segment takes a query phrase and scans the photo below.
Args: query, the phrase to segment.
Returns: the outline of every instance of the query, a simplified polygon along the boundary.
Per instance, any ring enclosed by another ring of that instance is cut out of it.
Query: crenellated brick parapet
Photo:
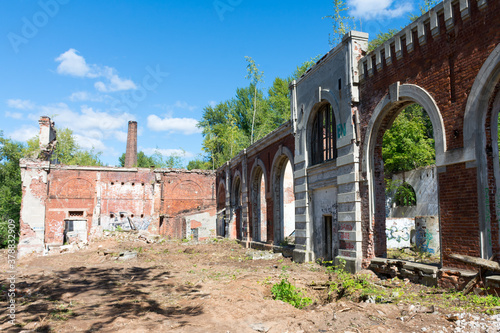
[[[454,29],[458,18],[465,21],[471,18],[471,0],[445,0],[423,15],[400,31],[387,41],[365,56],[359,62],[359,71],[361,79],[366,76],[373,76],[374,72],[383,70],[384,66],[389,66],[393,63],[394,59],[401,60],[404,55],[411,56],[417,44],[420,46],[426,45],[430,38],[435,38],[443,32],[447,32]],[[480,12],[486,10],[488,6],[488,0],[477,0],[474,5],[478,8]]]

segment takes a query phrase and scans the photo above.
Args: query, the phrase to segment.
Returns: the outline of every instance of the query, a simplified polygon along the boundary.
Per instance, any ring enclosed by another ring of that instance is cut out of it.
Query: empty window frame
[[[311,164],[314,165],[335,159],[337,158],[336,139],[336,123],[332,108],[330,104],[326,104],[320,108],[313,123],[311,138]]]

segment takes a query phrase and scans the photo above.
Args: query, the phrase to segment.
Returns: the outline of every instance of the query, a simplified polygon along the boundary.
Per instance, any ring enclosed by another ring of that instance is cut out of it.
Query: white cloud
[[[100,94],[92,94],[88,92],[84,91],[73,92],[69,97],[69,100],[75,102],[87,101],[94,102],[102,102],[107,98],[109,98],[109,96]]]
[[[197,106],[191,105],[185,101],[181,101],[177,100],[174,104],[169,105],[165,104],[158,104],[153,106],[164,110],[165,110],[170,113],[173,113],[176,109],[180,109],[184,110],[193,111],[197,109]]]
[[[348,5],[350,9],[349,13],[357,19],[364,19],[368,20],[372,19],[393,18],[400,17],[412,11],[414,6],[410,2],[406,1],[384,0],[349,0]]]
[[[104,111],[96,110],[87,106],[81,106],[80,110],[74,110],[64,103],[58,103],[38,107],[36,113],[29,114],[28,118],[36,122],[41,115],[47,115],[51,117],[58,128],[67,128],[71,129],[78,143],[82,148],[87,149],[95,148],[98,151],[104,151],[108,156],[113,149],[104,144],[105,140],[109,139],[113,140],[117,139],[126,143],[126,130],[129,120],[135,120],[134,116],[128,113],[109,113]],[[38,130],[31,132],[30,138],[37,134]],[[17,135],[21,136],[22,132]]]
[[[175,155],[185,158],[191,158],[195,155],[193,153],[187,152],[181,149],[169,149],[149,148],[141,148],[140,150],[144,152],[147,155],[152,155],[158,152],[162,155],[164,156],[168,156]]]
[[[110,82],[97,81],[94,85],[97,90],[101,92],[113,92],[137,89],[137,87],[133,81],[129,79],[124,79],[120,78],[115,68],[104,66],[102,67],[94,64],[88,65],[84,57],[79,55],[77,50],[71,48],[55,59],[59,64],[57,68],[57,73],[64,75],[68,75],[77,77],[96,78],[104,78]],[[82,97],[77,95],[75,98]]]
[[[210,100],[208,104],[213,108],[217,105],[217,102],[212,100],[211,102]]]
[[[84,149],[89,150],[93,149],[96,151],[105,151],[108,149],[107,148],[101,140],[89,137],[84,135],[79,134],[75,134],[73,135],[75,139],[75,140],[80,147]]]
[[[16,141],[26,142],[28,140],[34,137],[39,134],[39,130],[37,127],[31,126],[24,126],[10,133],[10,138]]]
[[[180,118],[166,117],[163,119],[153,114],[148,116],[147,120],[147,124],[148,128],[154,131],[160,131],[179,132],[188,135],[201,132],[201,129],[197,128],[198,120],[191,118]]]
[[[5,113],[5,117],[10,118],[16,119],[20,119],[24,116],[22,115],[24,114],[16,112],[12,112],[6,111]]]
[[[133,81],[128,79],[123,79],[118,76],[115,69],[105,66],[101,71],[101,75],[109,80],[109,84],[105,84],[104,82],[100,81],[95,83],[95,87],[98,91],[103,92],[111,92],[127,90],[133,90],[138,88]]]
[[[92,72],[91,68],[87,64],[85,59],[81,56],[77,54],[78,51],[72,48],[65,52],[54,60],[60,63],[57,68],[57,73],[64,75],[69,75],[79,77],[95,77],[96,74]]]
[[[7,100],[7,105],[12,108],[23,110],[30,110],[34,108],[35,106],[36,105],[32,102],[28,100],[14,99],[11,99]]]
[[[118,141],[122,142],[126,142],[127,140],[127,132],[123,131],[116,131],[114,132],[114,136]]]

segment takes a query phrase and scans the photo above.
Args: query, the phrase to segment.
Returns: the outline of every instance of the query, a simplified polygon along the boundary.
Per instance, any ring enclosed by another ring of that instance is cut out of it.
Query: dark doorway
[[[332,261],[333,259],[333,251],[332,253],[333,245],[332,224],[332,216],[324,216],[324,224],[325,228],[324,230],[325,240],[324,245],[325,243],[324,256],[326,261]]]

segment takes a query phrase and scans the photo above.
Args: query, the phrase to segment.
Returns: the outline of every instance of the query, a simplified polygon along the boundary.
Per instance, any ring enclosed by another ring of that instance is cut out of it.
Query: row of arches
[[[263,160],[257,157],[252,164],[247,175],[241,172],[242,164],[236,165],[234,169],[227,170],[226,179],[220,182],[218,194],[219,222],[220,220],[219,235],[246,241],[279,245],[289,244],[293,243],[295,228],[295,206],[293,164],[293,153],[288,147],[280,145],[272,161]],[[266,164],[271,166],[269,173]],[[248,179],[242,179],[246,175]],[[229,193],[226,188],[230,188]]]

